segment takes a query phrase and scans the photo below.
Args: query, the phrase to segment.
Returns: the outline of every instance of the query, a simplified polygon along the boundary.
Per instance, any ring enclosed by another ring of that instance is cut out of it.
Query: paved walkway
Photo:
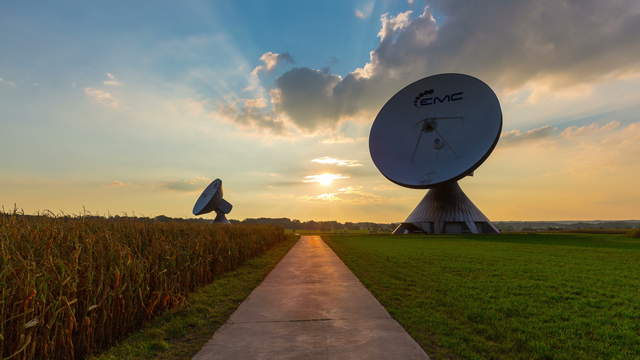
[[[319,236],[303,236],[267,277],[240,306],[194,358],[198,360],[211,359],[381,359],[429,359],[423,350],[387,312]]]

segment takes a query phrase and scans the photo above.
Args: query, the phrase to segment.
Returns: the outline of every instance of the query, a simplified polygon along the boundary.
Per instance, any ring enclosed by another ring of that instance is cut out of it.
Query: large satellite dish
[[[194,215],[202,215],[214,211],[216,212],[216,216],[214,220],[215,223],[229,223],[225,215],[229,213],[232,209],[233,205],[223,199],[222,181],[220,179],[216,179],[208,185],[199,197],[194,205],[193,212]]]
[[[426,77],[407,86],[394,95],[381,109],[372,126],[369,139],[369,148],[374,164],[387,179],[404,187],[420,189],[431,189],[406,220],[394,230],[394,234],[415,232],[438,233],[498,233],[497,229],[468,198],[457,184],[457,180],[470,174],[486,160],[497,144],[502,128],[502,116],[499,101],[489,86],[477,78],[462,74],[449,73]]]

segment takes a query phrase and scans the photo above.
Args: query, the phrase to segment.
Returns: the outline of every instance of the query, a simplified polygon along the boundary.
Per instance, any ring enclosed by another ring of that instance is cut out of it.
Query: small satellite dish
[[[405,221],[393,233],[423,232],[432,233],[495,233],[499,231],[466,196],[457,184],[457,180],[469,175],[485,161],[497,144],[502,128],[502,116],[499,101],[489,86],[477,78],[462,74],[449,73],[426,77],[407,86],[394,95],[382,108],[373,123],[369,139],[369,147],[372,160],[380,172],[389,180],[404,187],[420,189],[431,189]]]
[[[232,210],[232,204],[223,199],[222,181],[220,179],[216,179],[208,185],[199,197],[194,205],[193,212],[194,215],[202,215],[214,211],[216,212],[216,216],[214,220],[215,223],[229,223],[225,216],[227,214]]]

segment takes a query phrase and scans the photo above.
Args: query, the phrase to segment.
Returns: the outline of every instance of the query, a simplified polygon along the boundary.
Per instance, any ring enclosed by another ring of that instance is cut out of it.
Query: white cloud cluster
[[[107,79],[108,80],[103,81],[103,84],[109,86],[122,86],[123,84],[121,81],[116,78],[116,76],[111,73],[106,73]]]
[[[85,87],[84,90],[85,95],[90,98],[97,103],[112,108],[116,109],[121,107],[120,101],[116,97],[112,92],[101,89],[92,87]],[[105,74],[107,79],[102,82],[104,86],[114,87],[118,87],[124,85],[116,76],[109,72]],[[71,86],[76,87],[75,82]]]
[[[99,89],[88,87],[84,89],[85,95],[89,97],[96,102],[102,105],[113,108],[119,108],[120,104],[118,100],[110,93],[106,91]]]
[[[421,77],[442,72],[457,72],[468,73],[482,78],[498,91],[517,89],[530,83],[544,83],[546,88],[551,91],[598,81],[613,76],[640,72],[640,39],[636,34],[640,33],[640,3],[635,0],[602,1],[590,0],[571,2],[551,0],[532,1],[524,0],[509,1],[491,0],[480,2],[434,0],[417,16],[409,10],[395,15],[382,14],[378,45],[370,54],[370,61],[343,77],[321,70],[304,67],[291,69],[279,77],[271,94],[273,106],[264,117],[288,122],[306,132],[314,132],[321,129],[334,128],[339,121],[361,113],[369,114],[375,111],[397,90]],[[257,72],[274,68],[279,61],[275,54],[266,53],[261,58],[264,64],[253,70]],[[240,123],[249,121],[243,117],[255,118],[255,114],[238,106],[234,119]],[[432,9],[442,15],[443,23],[438,23],[432,14]]]
[[[356,160],[351,160],[339,159],[327,156],[323,156],[323,157],[312,159],[311,162],[320,164],[331,165],[351,167],[358,167],[363,165]]]
[[[10,87],[16,87],[16,86],[15,82],[7,80],[1,77],[0,78],[0,85],[6,85]]]
[[[357,8],[354,13],[354,14],[357,18],[364,19],[370,17],[373,11],[374,7],[374,2],[369,2],[365,4],[361,8]]]
[[[273,70],[280,64],[284,62],[289,63],[294,63],[293,57],[288,53],[275,53],[270,51],[261,55],[260,59],[263,63],[262,65],[258,65],[252,70],[251,75],[258,76],[260,72],[269,72]]]
[[[413,11],[410,10],[400,13],[395,16],[390,16],[387,12],[381,16],[381,28],[378,34],[378,37],[382,43],[390,36],[408,27],[411,23],[411,19],[410,17]],[[431,18],[431,20],[436,21]]]

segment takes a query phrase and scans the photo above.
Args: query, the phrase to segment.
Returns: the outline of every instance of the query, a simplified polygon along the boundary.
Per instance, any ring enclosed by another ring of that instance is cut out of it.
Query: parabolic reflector
[[[394,95],[381,109],[372,126],[369,139],[369,148],[374,164],[386,178],[402,186],[413,188],[430,188],[445,182],[459,179],[471,173],[487,158],[494,148],[500,135],[502,126],[502,116],[499,102],[494,92],[484,82],[471,76],[460,74],[439,74],[422,79],[407,86]]]
[[[502,127],[502,115],[498,98],[488,85],[474,77],[462,74],[449,73],[430,76],[410,84],[399,91],[386,102],[375,119],[370,132],[369,149],[374,164],[385,177],[396,184],[410,188],[427,188],[431,189],[405,221],[398,226],[394,233],[422,232],[431,233],[494,233],[498,231],[462,191],[456,181],[469,175],[485,161],[498,143]]]
[[[216,179],[208,185],[204,190],[197,200],[193,208],[193,215],[200,215],[215,211],[217,214],[215,221],[218,222],[224,222],[228,223],[228,221],[224,215],[229,213],[232,209],[233,205],[223,199],[222,181],[220,179]]]

